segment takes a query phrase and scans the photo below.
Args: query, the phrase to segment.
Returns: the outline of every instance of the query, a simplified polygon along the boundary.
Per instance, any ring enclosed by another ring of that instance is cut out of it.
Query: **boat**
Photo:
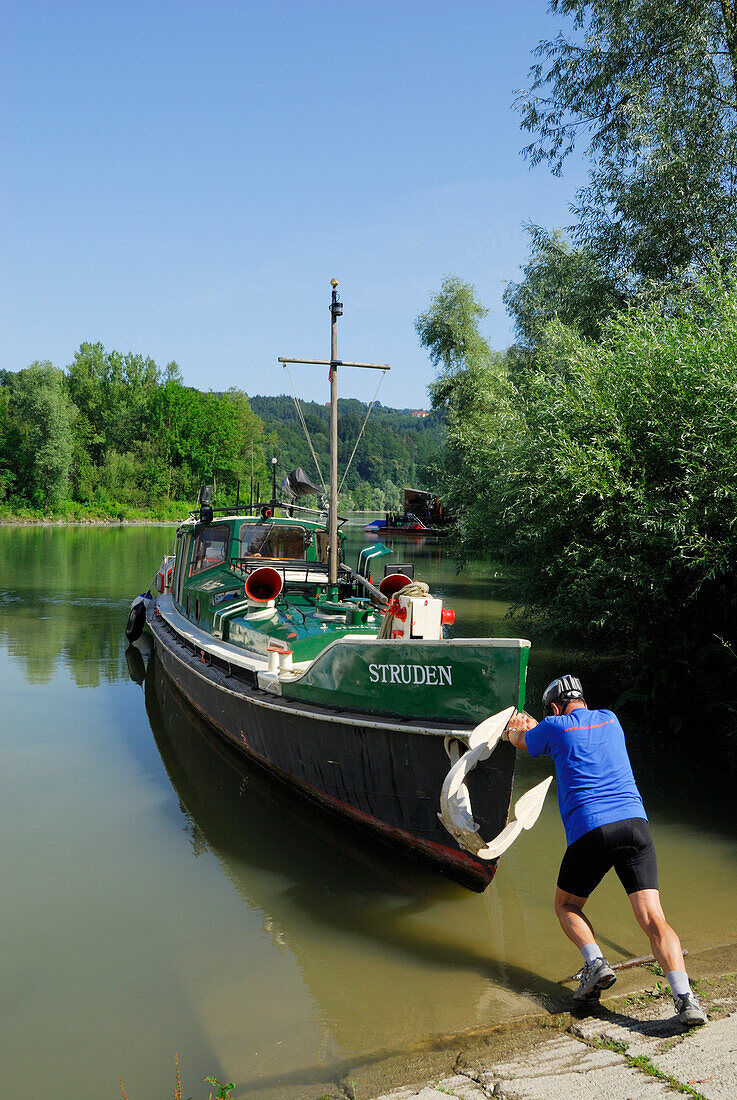
[[[379,534],[395,536],[402,535],[433,537],[444,537],[447,533],[446,529],[430,527],[423,523],[416,514],[409,512],[398,513],[394,512],[387,512],[383,519],[376,519],[364,526],[364,531],[369,534]]]
[[[286,476],[278,493],[274,474],[270,500],[251,497],[247,506],[216,508],[211,486],[203,486],[197,506],[177,528],[174,553],[165,556],[156,575],[155,591],[135,599],[126,633],[134,641],[145,625],[152,635],[157,661],[175,688],[222,738],[303,796],[475,890],[483,890],[493,879],[500,854],[530,816],[530,809],[508,825],[515,750],[501,735],[512,713],[523,708],[530,642],[519,638],[467,638],[454,636],[454,613],[405,567],[391,563],[391,551],[379,541],[360,549],[354,566],[345,561],[343,519],[338,513],[337,450],[337,375],[348,366],[388,370],[388,366],[338,360],[336,323],[343,310],[333,280],[330,360],[279,359],[289,363],[323,363],[330,367],[332,452],[329,499],[310,509],[298,501],[318,489],[300,469]]]
[[[411,512],[423,523],[427,526],[442,530],[454,524],[456,518],[448,512],[438,496],[427,490],[405,487],[403,491],[404,503],[404,512]]]
[[[438,538],[447,536],[454,521],[453,517],[449,515],[436,495],[426,490],[404,488],[404,510],[400,512],[389,511],[385,513],[384,519],[376,519],[363,527],[366,533],[400,536],[405,535]]]

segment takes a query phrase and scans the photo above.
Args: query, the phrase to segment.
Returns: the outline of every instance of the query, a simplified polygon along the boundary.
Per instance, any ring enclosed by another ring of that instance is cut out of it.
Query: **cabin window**
[[[211,568],[224,562],[228,556],[230,537],[230,527],[226,525],[203,527],[198,533],[196,537],[189,574],[191,576],[203,570]]]
[[[309,543],[311,537],[304,527],[272,524],[250,525],[241,527],[241,557],[262,557],[272,559],[297,559],[304,560],[306,547]]]

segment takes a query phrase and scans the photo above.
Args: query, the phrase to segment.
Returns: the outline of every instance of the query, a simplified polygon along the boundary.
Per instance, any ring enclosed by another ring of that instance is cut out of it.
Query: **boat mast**
[[[387,364],[364,363],[339,360],[337,356],[337,318],[342,315],[343,305],[338,299],[338,280],[334,278],[331,282],[332,289],[331,312],[331,360],[278,357],[278,362],[285,364],[316,365],[328,365],[330,369],[331,397],[330,434],[330,482],[328,536],[329,588],[337,588],[339,554],[338,519],[338,443],[337,420],[337,366],[380,370],[385,372],[391,369]]]
[[[330,281],[332,287],[331,314],[330,388],[330,489],[329,512],[329,586],[337,586],[338,562],[339,558],[338,547],[338,425],[337,402],[337,318],[342,315],[343,309],[342,303],[338,299],[338,280],[334,278]]]

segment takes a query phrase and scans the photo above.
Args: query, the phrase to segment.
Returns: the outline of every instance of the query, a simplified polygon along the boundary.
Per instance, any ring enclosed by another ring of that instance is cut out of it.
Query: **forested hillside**
[[[389,509],[401,507],[404,486],[433,487],[428,482],[429,472],[442,441],[442,420],[438,411],[427,417],[412,416],[413,409],[395,410],[376,403],[371,412],[340,494],[340,504],[343,509]],[[321,472],[326,484],[329,478],[329,408],[314,402],[300,403],[320,470],[316,469],[293,399],[286,396],[273,397],[253,396],[250,402],[252,410],[262,419],[266,434],[272,440],[280,471],[286,472],[299,464],[319,486]],[[339,400],[339,478],[342,479],[365,420],[368,406],[356,399]]]
[[[162,369],[149,357],[106,350],[101,344],[84,343],[65,370],[40,361],[19,372],[0,371],[0,511],[1,515],[112,516],[174,516],[196,501],[200,484],[214,481],[218,504],[234,503],[239,480],[243,500],[253,474],[265,497],[270,495],[271,458],[277,457],[279,480],[295,466],[302,465],[318,485],[321,481],[291,397],[257,397],[250,400],[242,391],[203,392],[184,385],[178,366],[172,362]],[[438,413],[425,418],[375,405],[339,496],[341,509],[398,507],[403,486],[423,482],[423,471],[441,443],[441,425]],[[367,406],[356,400],[341,401],[339,470],[342,477],[366,417]],[[329,479],[328,441],[329,410],[312,402],[302,406],[323,479]]]

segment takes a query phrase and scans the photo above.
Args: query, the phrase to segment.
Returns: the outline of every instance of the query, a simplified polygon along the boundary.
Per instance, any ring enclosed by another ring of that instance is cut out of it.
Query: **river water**
[[[81,1100],[119,1097],[119,1074],[130,1100],[172,1095],[176,1052],[182,1067],[184,1096],[207,1097],[206,1074],[238,1084],[234,1096],[274,1100],[316,1100],[359,1065],[523,1014],[534,1000],[559,994],[558,981],[576,970],[580,958],[558,929],[550,904],[564,840],[552,790],[538,824],[509,850],[490,889],[474,894],[339,825],[234,757],[171,691],[152,663],[143,684],[144,653],[127,654],[123,630],[131,597],[145,587],[172,539],[172,528],[0,528],[0,697],[2,704],[0,835],[3,994],[0,1021],[2,1095]],[[701,754],[709,733],[701,730],[692,750],[663,769],[649,747],[648,730],[639,729],[629,742],[657,844],[665,909],[691,952],[737,940],[737,827],[733,802],[713,793],[709,778],[719,762]],[[415,561],[417,573],[456,610],[456,633],[474,636],[519,633],[505,616],[504,579],[489,563],[476,563],[460,576],[439,543],[395,542],[395,560]],[[590,913],[611,961],[648,950],[616,878],[609,876],[590,903]],[[559,670],[563,655],[534,640],[527,703],[535,714],[541,686]],[[521,758],[515,775],[517,795],[548,774],[547,762]],[[611,705],[601,674],[592,671],[596,705]],[[357,526],[350,531],[350,561],[364,538]]]

